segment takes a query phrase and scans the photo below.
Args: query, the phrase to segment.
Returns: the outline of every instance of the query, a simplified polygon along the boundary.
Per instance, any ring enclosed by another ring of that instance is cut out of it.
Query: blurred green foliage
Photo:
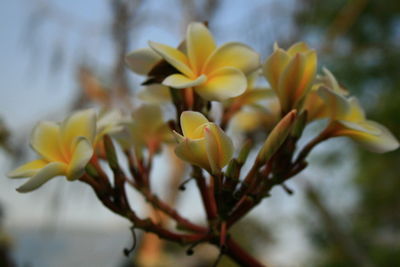
[[[345,87],[353,94],[357,95],[367,110],[368,117],[381,123],[391,130],[398,139],[400,134],[400,1],[396,0],[355,0],[351,1],[337,0],[331,1],[303,0],[302,8],[298,12],[296,18],[299,36],[306,39],[315,36],[323,36],[320,52],[320,60],[326,64]],[[351,216],[350,225],[346,225],[351,237],[367,257],[371,266],[400,266],[400,150],[383,155],[372,154],[359,149],[357,154],[359,163],[354,182],[360,195],[360,200],[356,209]],[[326,226],[322,226],[318,229],[312,229],[312,239],[319,250],[321,259],[319,266],[356,266],[342,251],[339,244],[326,234]]]

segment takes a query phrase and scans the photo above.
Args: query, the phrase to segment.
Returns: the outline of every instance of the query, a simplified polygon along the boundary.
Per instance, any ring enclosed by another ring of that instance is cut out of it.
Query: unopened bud
[[[307,121],[308,114],[307,110],[303,110],[297,117],[293,126],[293,128],[291,134],[294,138],[299,139],[301,136],[306,125]]]
[[[85,169],[86,173],[90,175],[92,177],[98,177],[99,175],[95,167],[90,163],[86,165]]]
[[[118,161],[116,153],[115,148],[111,139],[108,135],[105,135],[103,139],[105,149],[106,153],[107,160],[109,164],[112,169],[116,169],[119,168]]]
[[[243,165],[246,161],[253,144],[253,143],[249,138],[243,145],[239,153],[237,160],[240,165]]]
[[[280,121],[274,128],[269,135],[266,140],[258,154],[256,160],[261,164],[269,160],[277,151],[284,142],[291,131],[294,124],[296,118],[297,112],[296,110],[292,110],[283,118]]]

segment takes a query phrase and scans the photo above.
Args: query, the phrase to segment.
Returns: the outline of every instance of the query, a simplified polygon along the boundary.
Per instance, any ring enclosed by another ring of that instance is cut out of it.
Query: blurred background
[[[0,87],[0,261],[0,267],[14,262],[16,266],[135,266],[164,266],[210,266],[218,252],[209,245],[197,248],[193,257],[186,256],[185,250],[170,244],[162,244],[151,236],[142,241],[131,258],[124,257],[122,251],[132,244],[129,223],[104,209],[87,186],[81,183],[67,183],[62,179],[55,179],[31,194],[18,194],[14,189],[21,183],[4,177],[9,170],[35,156],[29,149],[29,135],[32,128],[39,120],[49,119],[59,121],[73,110],[88,106],[117,106],[128,111],[135,103],[135,94],[142,79],[125,68],[124,55],[132,50],[148,46],[146,41],[151,40],[175,46],[179,44],[188,23],[192,21],[206,21],[219,44],[229,41],[245,42],[261,54],[264,61],[276,40],[284,48],[297,41],[305,41],[318,51],[320,66],[328,67],[349,91],[360,98],[369,118],[385,125],[399,138],[400,132],[400,2],[396,0],[335,0],[329,1],[307,0],[167,0],[102,0],[71,1],[51,0],[0,1]],[[379,155],[365,152],[344,138],[323,143],[312,154],[310,167],[287,184],[295,193],[289,197],[281,188],[274,188],[271,196],[233,229],[247,249],[271,266],[400,266],[400,151]],[[176,203],[181,213],[200,222],[203,217],[198,196],[193,184],[188,184],[187,190],[169,198]],[[161,188],[172,183],[156,173],[177,173],[162,159],[171,155],[168,151],[156,159],[161,166],[154,173],[157,193],[169,197]],[[141,198],[132,192],[132,202],[142,214],[146,214],[146,206]],[[235,266],[224,258],[219,266]]]

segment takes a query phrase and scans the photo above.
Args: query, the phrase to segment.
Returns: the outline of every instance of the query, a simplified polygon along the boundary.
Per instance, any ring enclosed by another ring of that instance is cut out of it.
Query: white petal
[[[128,54],[125,59],[128,66],[136,73],[142,75],[147,75],[150,71],[162,58],[155,52],[152,49],[148,48],[143,48],[134,51]]]

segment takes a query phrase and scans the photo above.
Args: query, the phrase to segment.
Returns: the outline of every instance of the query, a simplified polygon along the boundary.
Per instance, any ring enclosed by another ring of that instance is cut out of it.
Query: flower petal
[[[277,97],[274,91],[270,89],[260,88],[254,88],[254,89],[246,91],[243,95],[240,96],[240,101],[242,105],[247,105],[256,103],[264,99],[269,99]]]
[[[307,93],[310,87],[310,85],[313,81],[315,76],[317,64],[317,59],[315,51],[313,50],[306,53],[297,53],[290,61],[284,71],[280,77],[279,82],[279,95],[282,106],[282,110],[287,111],[292,108],[296,108],[296,106],[303,98]]]
[[[114,110],[104,111],[100,113],[97,122],[96,140],[100,139],[102,137],[106,134],[110,134],[118,132],[122,130],[123,129],[122,122],[122,115],[120,111],[115,109]]]
[[[152,49],[148,48],[143,48],[134,51],[130,53],[126,56],[125,60],[127,64],[130,68],[132,70],[136,73],[142,75],[147,75],[150,71],[162,58],[155,52]]]
[[[70,159],[76,144],[75,142],[77,137],[85,137],[89,142],[93,143],[95,138],[96,130],[96,112],[92,109],[85,110],[76,112],[66,119],[62,124],[61,128],[63,141],[64,153],[68,159]]]
[[[61,175],[65,175],[67,166],[65,163],[56,162],[52,162],[48,164],[38,172],[32,177],[24,184],[15,190],[22,193],[33,191],[42,185],[49,180],[57,176]]]
[[[205,139],[203,138],[204,139],[191,140],[187,138],[185,138],[183,142],[182,142],[176,146],[175,151],[176,155],[183,160],[200,167],[205,169],[210,170],[210,169],[206,148]]]
[[[157,104],[171,101],[171,96],[168,88],[165,86],[158,84],[153,84],[146,87],[141,91],[138,94],[138,98],[148,103],[153,104]]]
[[[78,179],[83,175],[86,164],[87,165],[93,154],[93,147],[91,143],[86,138],[82,137],[78,137],[76,141],[76,145],[70,162],[69,163],[67,175],[67,179],[72,181]]]
[[[210,123],[207,127],[204,128],[205,132],[206,143],[206,147],[209,163],[213,174],[219,173],[224,166],[229,162],[233,155],[234,149],[232,140],[216,125],[214,123]]]
[[[200,85],[205,82],[206,82],[207,78],[205,75],[202,75],[193,80],[188,78],[188,77],[181,74],[174,74],[169,76],[161,83],[165,86],[166,86],[179,89],[187,88],[195,86]]]
[[[181,114],[180,119],[180,121],[182,130],[184,137],[186,137],[190,139],[195,139],[202,138],[204,134],[202,134],[197,131],[196,130],[201,126],[209,122],[205,116],[199,112],[189,111],[185,111]]]
[[[298,53],[304,53],[310,50],[310,49],[306,43],[302,42],[300,42],[293,44],[287,51],[288,55],[291,57],[295,56]]]
[[[150,41],[149,43],[150,47],[169,63],[179,71],[187,76],[191,77],[195,76],[192,70],[190,69],[188,60],[185,54],[184,54],[180,51],[170,46]]]
[[[207,78],[208,78],[207,82],[201,85],[194,88],[196,92],[202,97],[207,100],[215,100],[219,101],[238,96],[242,94],[246,91],[247,85],[247,80],[245,75],[239,70],[235,68],[229,67],[224,67],[210,74]]]
[[[263,66],[263,73],[264,75],[267,79],[272,89],[276,91],[277,94],[279,94],[278,88],[279,84],[279,81],[280,77],[288,63],[290,59],[290,58],[287,53],[283,50],[278,48],[270,55]]]
[[[310,107],[311,109],[318,108],[322,109],[319,117],[320,119],[324,115],[331,118],[333,120],[339,120],[346,119],[349,113],[350,109],[350,104],[348,100],[343,96],[337,93],[332,90],[325,87],[321,87],[315,92],[321,99],[323,101],[322,106],[318,106],[317,103],[312,103],[315,105]],[[309,97],[311,97],[313,92],[312,91]],[[310,113],[316,113],[315,112]]]
[[[63,155],[61,151],[60,140],[60,126],[54,122],[42,121],[44,122],[39,122],[33,130],[31,136],[31,145],[34,150],[44,158],[49,161],[64,161]]]
[[[216,45],[212,35],[205,25],[203,23],[195,22],[189,24],[187,31],[186,40],[186,45],[190,64],[195,73],[199,73],[201,71],[204,64],[208,58],[216,48]]]
[[[21,178],[30,177],[34,176],[37,172],[48,164],[47,160],[40,159],[39,160],[35,160],[27,163],[8,173],[7,176],[10,178]]]
[[[338,124],[342,125],[343,128],[339,131],[337,133],[338,136],[347,136],[357,143],[362,146],[366,149],[373,152],[379,153],[383,153],[395,150],[399,147],[399,142],[387,128],[375,122],[371,121],[366,121],[356,127],[350,127],[352,126],[349,122],[345,123],[339,120]],[[360,129],[366,129],[369,131],[362,130]]]
[[[220,69],[224,67],[233,67],[240,70],[246,75],[254,71],[259,67],[260,63],[260,59],[258,54],[253,50],[249,47],[243,44],[234,42],[230,42],[223,45],[213,52],[205,64],[203,68],[203,73],[210,73]]]
[[[307,119],[309,122],[311,121],[325,118],[330,117],[329,106],[320,95],[319,95],[317,90],[312,89],[309,94],[308,94],[304,103],[303,109],[308,111],[307,112]]]
[[[365,113],[360,104],[357,98],[353,97],[352,97],[348,99],[349,106],[349,110],[347,114],[346,115],[345,119],[349,121],[358,122],[365,121],[366,118]]]
[[[318,76],[317,77],[319,82],[326,86],[335,92],[341,95],[347,96],[349,93],[347,90],[340,85],[334,76],[327,68],[323,67],[323,70],[322,68],[324,75]]]

